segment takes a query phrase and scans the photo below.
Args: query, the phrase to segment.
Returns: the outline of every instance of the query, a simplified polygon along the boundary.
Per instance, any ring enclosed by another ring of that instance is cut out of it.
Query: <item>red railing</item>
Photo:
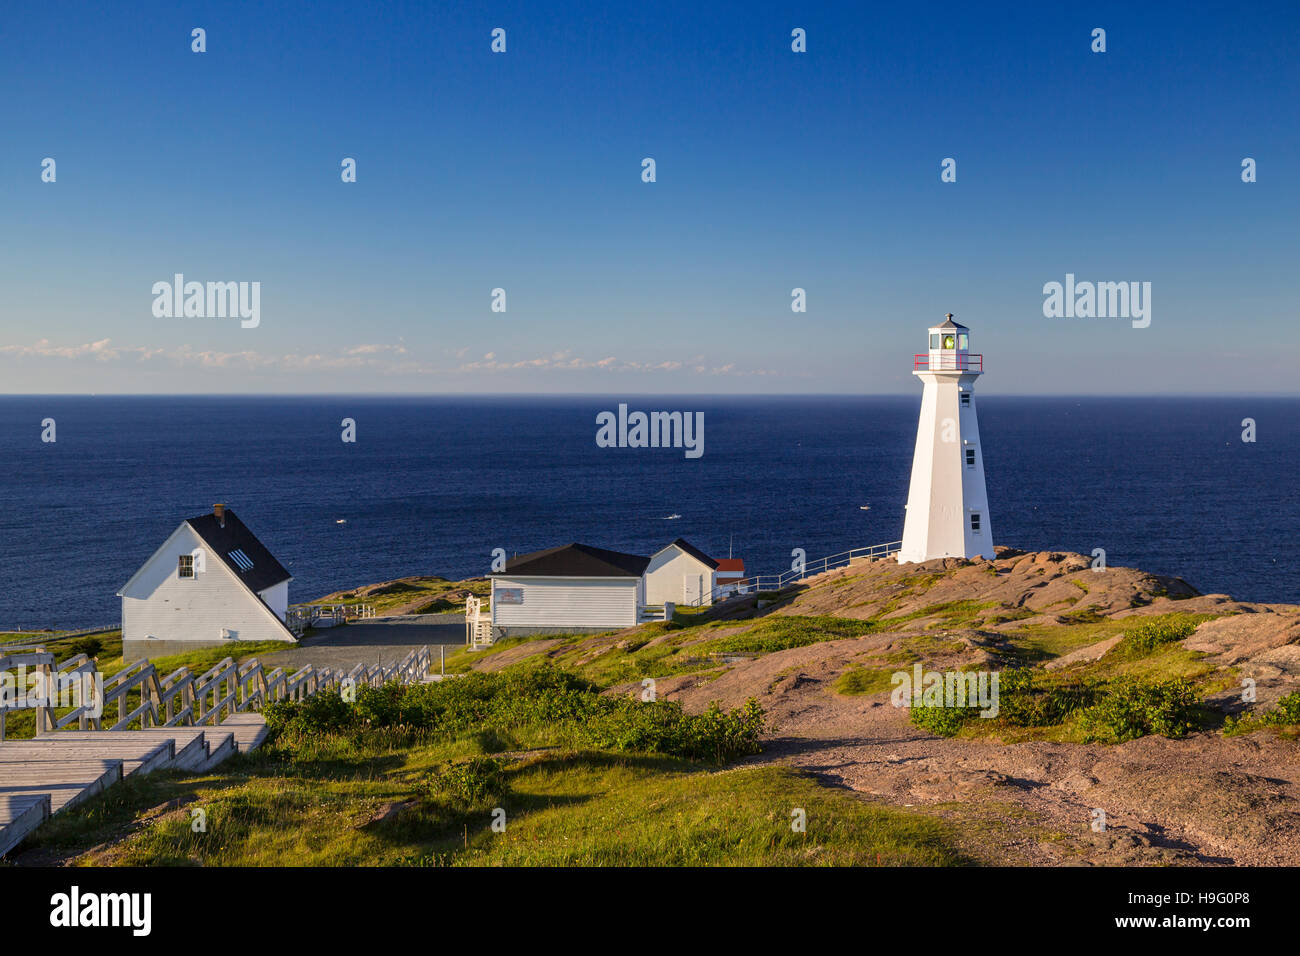
[[[932,363],[929,353],[914,354],[914,371],[958,371],[983,372],[983,359],[982,354],[941,353]]]

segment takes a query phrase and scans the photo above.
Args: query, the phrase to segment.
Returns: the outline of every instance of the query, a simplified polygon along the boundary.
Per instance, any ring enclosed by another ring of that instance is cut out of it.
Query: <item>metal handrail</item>
[[[958,371],[983,372],[983,354],[959,353],[945,353],[938,355],[936,362],[932,363],[930,353],[914,353],[914,371]]]

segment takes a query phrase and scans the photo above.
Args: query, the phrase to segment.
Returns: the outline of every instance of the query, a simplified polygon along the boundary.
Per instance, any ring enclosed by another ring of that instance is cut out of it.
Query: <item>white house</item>
[[[184,520],[118,592],[122,602],[123,653],[126,660],[161,656],[232,642],[265,641],[297,641],[285,624],[291,575],[230,509],[216,503],[211,513]]]
[[[491,574],[492,588],[490,611],[493,633],[497,636],[556,633],[589,633],[634,626],[638,623],[640,607],[645,603],[644,572],[651,559],[575,543],[522,555],[509,560],[504,571]]]
[[[704,554],[683,539],[679,538],[650,557],[645,573],[645,603],[655,605],[669,603],[693,606],[712,604],[718,562]]]

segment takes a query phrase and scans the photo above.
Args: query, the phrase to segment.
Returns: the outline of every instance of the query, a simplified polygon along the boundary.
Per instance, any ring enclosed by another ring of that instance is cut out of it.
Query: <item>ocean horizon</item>
[[[416,574],[462,579],[487,573],[494,548],[517,554],[576,541],[646,555],[680,536],[715,557],[742,556],[750,573],[778,573],[789,568],[793,548],[813,558],[900,539],[920,395],[874,396],[509,395],[6,396],[0,402],[0,596],[0,629],[73,629],[117,622],[116,592],[179,523],[222,502],[233,508],[292,573],[291,601],[307,601],[340,589]],[[994,543],[1026,550],[1106,551],[1106,563],[1182,578],[1202,592],[1225,592],[1245,601],[1294,602],[1300,585],[1299,548],[1287,531],[1300,523],[1300,493],[1291,477],[1300,431],[1300,398],[1277,396],[990,396],[977,397]],[[681,448],[602,448],[596,444],[597,415],[623,403],[632,410],[704,413],[703,455],[690,459]],[[43,419],[56,422],[56,442],[41,441]],[[1256,421],[1257,441],[1241,440],[1245,418]],[[346,417],[355,420],[355,443],[340,439]]]

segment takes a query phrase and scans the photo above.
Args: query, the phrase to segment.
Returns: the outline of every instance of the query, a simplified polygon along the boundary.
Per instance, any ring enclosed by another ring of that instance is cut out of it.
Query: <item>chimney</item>
[[[220,526],[224,528],[225,504],[221,503],[215,503],[213,506],[213,513],[217,520]]]

